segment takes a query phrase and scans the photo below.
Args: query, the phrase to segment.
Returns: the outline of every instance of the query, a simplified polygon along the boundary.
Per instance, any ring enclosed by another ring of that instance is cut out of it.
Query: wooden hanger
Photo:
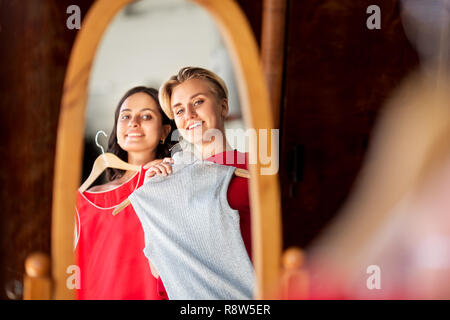
[[[131,201],[127,198],[121,203],[113,210],[112,215],[114,216],[116,215],[130,204],[131,204]],[[239,177],[246,178],[250,178],[250,174],[249,174],[248,170],[243,169],[239,168],[236,168],[234,172],[235,175]]]
[[[100,147],[102,151],[102,155],[98,156],[94,163],[90,174],[86,181],[82,184],[78,190],[82,194],[88,187],[94,183],[97,178],[103,173],[105,169],[110,168],[120,169],[122,170],[139,171],[141,167],[138,165],[132,165],[122,160],[114,154],[110,153],[105,153],[103,148],[98,142],[98,137],[99,133],[103,133],[106,137],[106,133],[100,130],[96,135],[95,139],[96,145]]]

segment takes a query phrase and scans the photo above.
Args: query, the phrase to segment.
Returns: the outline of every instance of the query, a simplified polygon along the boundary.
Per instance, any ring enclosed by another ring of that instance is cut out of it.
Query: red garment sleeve
[[[229,186],[228,185],[227,197],[229,204],[232,209],[238,210],[240,218],[240,224],[241,234],[250,259],[252,259],[251,226],[250,204],[249,199],[248,180],[249,179],[235,176],[231,180]]]

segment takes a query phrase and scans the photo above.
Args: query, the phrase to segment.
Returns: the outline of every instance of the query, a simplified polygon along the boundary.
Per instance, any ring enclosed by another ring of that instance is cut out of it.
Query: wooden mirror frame
[[[65,78],[58,128],[55,163],[55,170],[53,191],[51,243],[53,292],[52,299],[75,299],[74,290],[67,289],[66,282],[69,276],[66,269],[74,263],[73,244],[76,191],[80,184],[82,162],[88,83],[97,48],[108,25],[119,11],[134,0],[97,0],[86,15],[81,28],[78,33],[72,50]],[[239,90],[239,94],[246,128],[265,129],[274,128],[269,95],[261,64],[257,45],[248,22],[238,5],[232,0],[190,0],[205,9],[214,19],[220,30],[232,59]],[[250,166],[250,189],[252,225],[253,259],[256,274],[257,286],[254,299],[273,299],[277,291],[280,274],[281,244],[281,208],[278,175],[259,175],[261,164],[258,158],[258,163]]]

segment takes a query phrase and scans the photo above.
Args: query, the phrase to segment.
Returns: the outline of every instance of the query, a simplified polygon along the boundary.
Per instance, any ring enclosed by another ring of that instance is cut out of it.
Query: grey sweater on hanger
[[[184,151],[175,154],[172,174],[166,177],[155,176],[129,196],[130,200],[141,223],[145,234],[145,246],[144,253],[157,269],[170,299],[252,299],[255,284],[253,267],[244,245],[240,231],[238,211],[231,209],[227,200],[227,189],[235,168],[196,159],[192,153]]]

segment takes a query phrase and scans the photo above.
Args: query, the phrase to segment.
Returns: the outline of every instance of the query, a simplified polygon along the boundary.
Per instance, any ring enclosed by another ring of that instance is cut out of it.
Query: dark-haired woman
[[[143,87],[135,87],[127,92],[120,101],[115,112],[115,119],[113,129],[110,135],[107,152],[111,152],[130,164],[143,165],[145,169],[151,168],[151,172],[155,174],[165,174],[167,169],[170,173],[171,167],[165,163],[169,161],[171,142],[166,140],[173,128],[173,122],[164,114],[158,101],[158,92],[156,89]],[[131,171],[127,172],[117,169],[108,169],[107,174],[108,183],[94,187],[89,190],[93,192],[104,191],[122,184],[136,173]],[[152,175],[149,172],[147,176]]]
[[[151,274],[148,261],[143,253],[144,243],[144,232],[131,206],[125,209],[131,212],[114,217],[111,214],[115,207],[128,197],[132,192],[143,184],[145,176],[170,173],[170,143],[165,141],[173,129],[172,122],[163,112],[158,102],[158,91],[152,88],[136,87],[127,92],[120,101],[115,112],[114,126],[109,141],[107,151],[116,155],[128,163],[142,166],[139,172],[108,169],[107,173],[108,183],[93,187],[84,193],[78,193],[75,243],[77,263],[80,269],[80,276],[77,293],[78,299],[165,299],[158,293],[156,280]]]

